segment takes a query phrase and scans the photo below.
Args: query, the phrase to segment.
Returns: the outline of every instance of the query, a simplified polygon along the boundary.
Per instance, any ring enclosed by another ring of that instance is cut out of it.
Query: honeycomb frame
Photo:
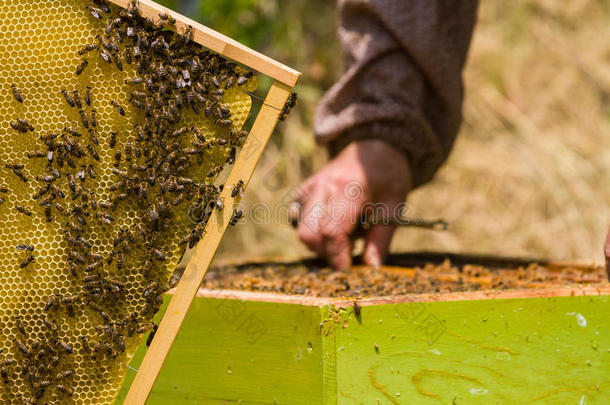
[[[0,118],[0,128],[7,128],[0,140],[0,158],[3,165],[9,162],[27,162],[26,172],[29,177],[42,173],[44,163],[24,158],[26,153],[41,147],[37,136],[11,132],[10,123],[18,118],[26,119],[34,125],[36,135],[51,131],[59,131],[66,122],[78,122],[78,113],[67,106],[60,93],[61,88],[79,89],[82,95],[88,85],[94,89],[92,107],[97,111],[100,145],[108,144],[111,130],[128,133],[117,141],[120,147],[135,140],[124,127],[137,123],[118,116],[112,105],[101,101],[115,98],[125,100],[129,94],[122,82],[134,71],[128,67],[120,73],[98,60],[89,64],[86,73],[75,78],[73,72],[78,60],[74,55],[79,47],[91,40],[100,29],[84,10],[89,0],[17,1],[0,0],[1,28],[6,35],[0,40],[0,84],[0,109],[5,110]],[[19,316],[26,326],[29,345],[44,333],[43,318],[47,317],[41,304],[55,294],[65,295],[71,292],[72,281],[62,261],[68,250],[60,225],[45,222],[40,210],[29,198],[36,190],[32,181],[25,185],[5,168],[1,181],[9,190],[0,206],[0,253],[5,269],[0,275],[0,360],[16,353],[16,348],[10,337],[18,334],[15,316]],[[55,392],[43,397],[47,401],[62,403],[111,403],[118,392],[127,364],[140,340],[139,335],[127,340],[125,355],[120,355],[113,366],[94,363],[81,352],[82,345],[78,337],[84,329],[89,336],[94,334],[94,315],[90,310],[79,308],[74,316],[52,320],[59,326],[61,339],[70,345],[76,354],[73,362],[77,367],[70,383],[75,394],[68,396]],[[256,121],[251,134],[226,182],[232,184],[240,180],[246,185],[279,115],[274,105],[283,105],[288,96],[289,85],[277,83],[273,85],[266,103]],[[190,304],[188,289],[201,281],[232,215],[232,206],[210,217],[210,229],[197,247],[187,282],[180,282],[177,295],[188,299],[181,299],[184,315]],[[235,128],[241,127],[249,114],[251,100],[242,90],[230,89],[225,96],[225,103],[231,106]],[[123,265],[130,271],[119,275],[116,270],[111,276],[120,277],[129,292],[144,288],[136,263],[137,253]],[[100,149],[101,169],[94,189],[106,190],[111,180],[111,158],[109,150]],[[0,380],[0,402],[28,401],[24,382],[19,382],[8,389]],[[161,274],[168,280],[184,249],[176,244],[179,233],[167,236],[165,245],[174,246]],[[141,214],[135,204],[127,204],[112,228],[127,227],[137,222]],[[229,137],[228,131],[213,130],[210,122],[191,115],[185,121],[204,129],[207,138]],[[111,233],[97,223],[90,232],[90,242],[97,246],[110,246]],[[24,269],[20,268],[24,253],[15,249],[17,245],[30,243],[36,246],[34,262]],[[205,172],[217,162],[225,160],[228,150],[224,148],[208,159],[198,170]],[[157,336],[175,336],[181,322],[180,316],[173,316],[173,328],[161,325]],[[263,58],[258,70],[273,74],[278,65]],[[30,217],[11,209],[18,204],[27,205],[35,214]],[[178,214],[177,229],[191,221],[188,211]],[[23,104],[16,101],[11,91],[11,84],[17,85],[24,100]],[[232,48],[223,48],[222,52],[233,50],[233,58],[242,59],[234,50],[242,50],[230,42]],[[141,2],[158,13],[161,9],[151,2]],[[230,201],[231,190],[227,187],[221,198]],[[70,370],[71,365],[60,363],[59,371]],[[204,32],[216,39],[215,34],[197,27],[196,33]],[[16,377],[16,368],[8,371],[12,380]],[[247,51],[246,55],[252,60],[258,54]],[[205,38],[194,37],[196,42],[206,42]],[[87,369],[87,373],[78,373],[78,368]],[[246,90],[253,90],[257,84],[253,83]],[[285,76],[276,79],[281,82],[287,81]],[[150,350],[155,350],[156,337]],[[176,14],[180,21],[189,21]],[[54,249],[39,246],[54,245]],[[158,347],[161,352],[170,348]],[[23,18],[25,13],[32,19]]]

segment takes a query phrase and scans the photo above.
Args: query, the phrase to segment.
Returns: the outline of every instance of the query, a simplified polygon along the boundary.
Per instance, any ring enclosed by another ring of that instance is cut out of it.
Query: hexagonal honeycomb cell
[[[214,205],[213,196],[223,168],[239,146],[240,131],[250,111],[251,99],[247,93],[257,87],[256,79],[227,62],[215,71],[220,59],[167,30],[152,26],[134,16],[132,21],[112,5],[108,14],[103,3],[92,4],[85,0],[0,0],[0,264],[0,403],[112,403],[120,387],[126,367],[158,307],[156,298],[168,287],[168,281],[185,248],[184,239],[195,243],[194,230],[202,226]],[[127,27],[141,24],[159,43],[140,44]],[[209,86],[199,94],[215,102],[202,101],[198,112],[192,88],[197,80]],[[114,59],[132,52],[135,62],[118,64]],[[193,54],[212,62],[195,66],[190,62]],[[153,77],[139,85],[126,84],[126,79]],[[85,44],[94,44],[98,49],[78,54]],[[156,54],[138,59],[133,49]],[[170,99],[178,92],[182,94],[182,106]],[[84,57],[88,61],[81,74],[75,74]],[[61,91],[65,89],[75,107],[70,106]],[[224,69],[234,69],[235,75],[221,75]],[[160,65],[170,66],[169,71],[158,73]],[[173,90],[172,78],[183,77]],[[148,57],[148,67],[137,64]],[[165,81],[171,90],[159,88]],[[136,106],[138,96],[145,106]],[[111,55],[111,64],[103,59]]]

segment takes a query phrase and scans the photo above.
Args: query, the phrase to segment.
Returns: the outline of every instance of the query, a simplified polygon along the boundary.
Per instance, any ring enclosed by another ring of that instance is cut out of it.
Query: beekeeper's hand
[[[400,216],[407,193],[411,188],[411,174],[405,154],[390,144],[380,140],[366,140],[351,143],[333,160],[319,172],[307,180],[300,188],[298,198],[300,213],[298,232],[300,239],[313,251],[325,258],[334,269],[345,269],[350,267],[354,237],[354,232],[359,226],[361,214],[372,206],[376,215]],[[378,268],[386,258],[395,227],[391,226],[375,225],[366,231],[364,257],[365,263]]]

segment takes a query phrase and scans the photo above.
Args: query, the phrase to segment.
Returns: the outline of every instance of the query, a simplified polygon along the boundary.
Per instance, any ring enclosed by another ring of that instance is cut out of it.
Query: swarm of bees
[[[161,13],[156,20],[141,17],[138,2],[131,0],[127,9],[113,10],[102,0],[95,0],[86,8],[91,17],[104,23],[94,43],[83,44],[75,56],[74,76],[83,78],[99,56],[100,63],[123,72],[127,66],[136,73],[123,81],[129,89],[129,99],[94,100],[111,106],[116,119],[136,117],[133,133],[99,134],[98,110],[92,106],[96,88],[65,88],[55,95],[70,114],[78,118],[54,131],[38,133],[35,124],[19,117],[9,124],[13,131],[39,139],[39,149],[27,151],[27,157],[43,163],[44,173],[30,174],[23,163],[5,162],[5,169],[21,181],[35,186],[31,206],[13,205],[18,214],[33,217],[41,213],[45,222],[60,224],[67,249],[65,257],[66,271],[75,285],[69,294],[54,293],[42,303],[44,332],[30,339],[28,324],[19,315],[13,318],[14,353],[0,358],[0,384],[11,384],[14,379],[21,378],[31,390],[30,395],[18,394],[23,403],[51,402],[55,399],[62,400],[74,394],[75,354],[96,362],[111,361],[126,353],[127,339],[157,329],[149,320],[161,307],[163,294],[178,282],[174,276],[168,281],[163,269],[170,256],[163,235],[176,225],[177,210],[187,211],[196,223],[181,236],[179,245],[193,248],[202,237],[213,210],[232,206],[220,198],[223,187],[214,183],[227,164],[232,165],[248,134],[235,128],[231,110],[224,100],[225,92],[246,85],[253,75],[218,55],[204,49],[193,42],[193,27],[186,27],[180,36],[168,30],[177,22],[169,13]],[[80,336],[76,346],[62,339],[62,317],[76,318],[88,313],[98,320],[93,332]],[[136,309],[121,306],[132,293],[121,274],[134,264],[144,277],[146,287],[138,294],[143,304]],[[104,156],[112,156],[112,181],[108,194],[102,199],[93,184]],[[228,137],[210,139],[197,127],[185,124],[186,113],[205,117]],[[35,245],[24,243],[15,247],[21,256],[19,268],[32,272],[38,264]],[[123,210],[135,206],[143,213],[141,222],[131,227],[112,228]],[[109,254],[91,239],[92,226],[114,231]],[[223,165],[211,165],[203,174],[196,171],[215,150],[226,151]],[[243,194],[244,181],[230,186],[233,200]],[[9,87],[16,102],[25,103],[17,84]],[[0,210],[7,199],[8,186],[0,186]],[[235,226],[244,214],[235,209],[230,224]],[[135,251],[141,252],[142,263],[129,262]]]

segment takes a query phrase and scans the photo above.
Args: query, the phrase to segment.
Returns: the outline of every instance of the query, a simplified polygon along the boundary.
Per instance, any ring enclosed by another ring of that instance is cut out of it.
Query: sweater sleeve
[[[314,125],[316,140],[325,145],[335,154],[351,141],[372,138],[383,139],[405,152],[413,173],[413,184],[417,186],[429,181],[449,154],[461,124],[463,96],[462,74],[476,19],[478,0],[339,0],[339,34],[345,52],[346,71],[338,83],[329,90],[318,107]]]

